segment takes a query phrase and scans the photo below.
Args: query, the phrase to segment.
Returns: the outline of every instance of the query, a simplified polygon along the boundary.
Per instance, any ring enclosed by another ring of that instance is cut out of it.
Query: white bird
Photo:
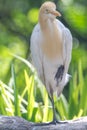
[[[72,44],[72,36],[68,28],[66,28],[57,18],[56,20],[56,16],[61,16],[61,15],[56,9],[56,5],[52,2],[48,1],[48,2],[43,3],[40,9],[39,13],[39,17],[38,24],[35,26],[31,36],[30,43],[31,56],[32,56],[33,63],[36,68],[39,77],[45,86],[47,90],[49,96],[52,102],[53,110],[53,122],[57,122],[56,116],[55,113],[54,101],[53,97],[53,93],[57,91],[58,97],[62,92],[64,87],[68,81],[69,79],[69,75],[67,74],[69,66],[71,60]]]

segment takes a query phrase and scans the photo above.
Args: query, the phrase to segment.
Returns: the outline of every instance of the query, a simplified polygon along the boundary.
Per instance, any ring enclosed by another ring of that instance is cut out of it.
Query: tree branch
[[[14,116],[16,117],[1,116],[0,117],[0,130],[87,130],[87,117],[82,117],[76,120],[67,121],[69,122],[67,123],[62,124],[50,125],[41,125],[39,122],[39,124],[26,121],[25,119],[18,117]]]

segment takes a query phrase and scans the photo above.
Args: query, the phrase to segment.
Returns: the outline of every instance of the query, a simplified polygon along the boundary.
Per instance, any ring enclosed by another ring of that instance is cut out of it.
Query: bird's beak
[[[50,12],[52,13],[50,14],[56,15],[54,16],[59,16],[60,17],[61,16],[60,12],[59,12],[55,10]]]

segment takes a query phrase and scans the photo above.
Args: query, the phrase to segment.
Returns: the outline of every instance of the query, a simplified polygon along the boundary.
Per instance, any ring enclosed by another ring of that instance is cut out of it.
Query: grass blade
[[[28,101],[27,112],[28,120],[31,120],[32,116],[35,103],[34,94],[34,76],[33,74],[30,78],[28,75],[26,71],[25,72],[25,76],[26,86],[28,89]]]
[[[13,82],[14,92],[14,106],[15,112],[14,112],[16,116],[20,116],[21,115],[20,110],[19,102],[18,97],[18,89],[16,83],[16,77],[14,67],[13,63],[11,66],[11,70]]]

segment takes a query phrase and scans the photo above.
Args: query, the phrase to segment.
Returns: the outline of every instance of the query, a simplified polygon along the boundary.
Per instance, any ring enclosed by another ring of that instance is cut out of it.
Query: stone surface
[[[57,125],[53,124],[48,125],[40,124],[39,122],[39,124],[26,121],[25,119],[18,117],[14,116],[16,117],[1,116],[0,117],[0,130],[87,130],[87,117],[82,117],[76,120],[69,120],[68,123],[56,124]]]

